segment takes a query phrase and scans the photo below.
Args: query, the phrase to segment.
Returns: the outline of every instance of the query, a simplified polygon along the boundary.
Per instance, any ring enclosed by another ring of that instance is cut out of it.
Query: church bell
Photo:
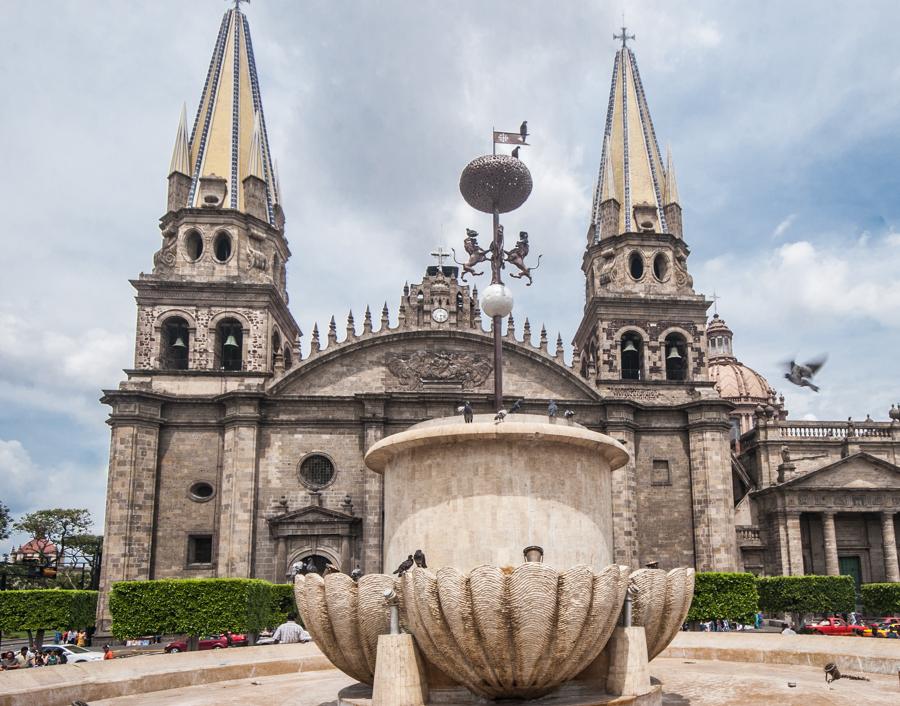
[[[235,338],[233,334],[229,334],[224,344],[224,347],[229,348],[237,348],[239,347]]]
[[[672,346],[669,351],[667,358],[669,360],[679,360],[683,357],[678,351],[677,346]]]
[[[187,347],[181,335],[178,335],[172,345],[173,348],[180,348],[182,349]]]
[[[633,341],[629,339],[626,343],[622,350],[623,353],[637,352],[637,348],[635,346]]]

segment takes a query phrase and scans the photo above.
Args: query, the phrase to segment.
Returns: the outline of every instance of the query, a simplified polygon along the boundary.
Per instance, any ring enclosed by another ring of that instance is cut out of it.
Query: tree
[[[56,508],[36,511],[24,515],[12,526],[17,530],[28,534],[37,539],[46,539],[56,545],[57,549],[56,561],[57,565],[64,560],[65,554],[70,538],[88,533],[93,523],[90,512],[86,509],[68,509]],[[46,563],[48,556],[41,556],[42,560]]]
[[[0,540],[7,539],[10,535],[10,526],[11,518],[9,508],[0,500]]]
[[[102,553],[103,535],[82,534],[73,536],[68,539],[67,550],[69,554],[69,558],[73,565],[80,565],[88,568],[90,576],[90,588],[96,591]],[[70,577],[70,584],[74,580]],[[86,588],[80,584],[79,588]]]
[[[42,645],[45,629],[88,628],[94,626],[98,595],[96,591],[56,590],[35,589],[37,590],[9,590],[0,592],[0,630],[11,631],[38,631],[34,644],[39,647]]]

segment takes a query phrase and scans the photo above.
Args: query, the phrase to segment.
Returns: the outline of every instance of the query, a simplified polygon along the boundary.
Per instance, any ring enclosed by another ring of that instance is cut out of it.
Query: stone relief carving
[[[172,229],[167,229],[162,232],[164,240],[162,246],[153,256],[153,262],[155,267],[169,269],[174,267],[176,260],[177,232]]]
[[[402,386],[412,389],[418,389],[428,382],[445,383],[459,383],[465,390],[479,387],[493,370],[493,365],[490,359],[486,356],[457,352],[445,352],[418,351],[410,355],[393,354],[387,358],[387,368],[399,381]]]
[[[257,250],[248,247],[248,267],[259,269],[264,271],[268,269],[268,259],[265,254]]]
[[[693,278],[688,272],[687,267],[686,256],[682,253],[677,253],[675,256],[675,280],[678,286],[681,287],[693,288]]]
[[[605,250],[601,255],[603,262],[600,268],[599,277],[599,285],[604,286],[611,283],[618,283],[620,273],[616,271],[615,266],[616,258],[616,254],[614,250]]]

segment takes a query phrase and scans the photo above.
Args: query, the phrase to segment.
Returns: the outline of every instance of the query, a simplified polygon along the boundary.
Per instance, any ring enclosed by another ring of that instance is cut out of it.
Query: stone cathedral
[[[465,398],[480,412],[492,411],[493,341],[475,289],[461,280],[456,266],[430,265],[415,285],[398,286],[399,310],[375,312],[312,332],[309,355],[301,356],[300,329],[287,304],[286,265],[291,255],[280,188],[272,156],[247,16],[238,8],[229,9],[221,22],[193,124],[183,112],[168,173],[168,199],[151,273],[132,280],[138,306],[134,364],[117,388],[104,391],[111,434],[99,630],[108,631],[107,591],[116,580],[180,577],[256,577],[284,583],[299,560],[370,572],[394,569],[382,566],[383,476],[367,470],[362,457],[373,443],[425,419],[451,415]],[[581,266],[585,279],[585,300],[559,303],[584,309],[568,364],[561,343],[526,327],[519,339],[510,316],[503,344],[506,403],[522,398],[524,413],[544,414],[551,399],[576,413],[578,422],[622,441],[633,458],[613,475],[613,542],[616,563],[752,571],[759,574],[846,573],[860,582],[899,580],[897,548],[900,490],[900,410],[892,409],[889,422],[794,422],[768,382],[734,357],[732,332],[719,316],[707,317],[711,302],[693,288],[672,156],[661,154],[633,50],[623,42],[615,53],[596,189]]]

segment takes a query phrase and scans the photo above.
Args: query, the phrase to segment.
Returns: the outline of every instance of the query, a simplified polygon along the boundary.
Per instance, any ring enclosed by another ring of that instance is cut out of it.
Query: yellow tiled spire
[[[228,188],[225,200],[225,208],[244,211],[243,179],[253,172],[265,182],[268,220],[274,224],[275,183],[248,20],[238,6],[226,11],[220,27],[190,138],[190,174],[192,182],[187,206],[199,207],[199,181],[201,177],[215,175],[226,179]]]
[[[667,232],[664,208],[664,196],[667,192],[666,175],[634,54],[624,41],[615,58],[604,137],[601,167],[595,192],[592,220],[597,238],[647,229],[645,213],[655,213],[653,228],[660,232]],[[618,233],[600,233],[600,204],[612,194],[620,203]],[[641,213],[641,223],[636,222],[635,212]]]

